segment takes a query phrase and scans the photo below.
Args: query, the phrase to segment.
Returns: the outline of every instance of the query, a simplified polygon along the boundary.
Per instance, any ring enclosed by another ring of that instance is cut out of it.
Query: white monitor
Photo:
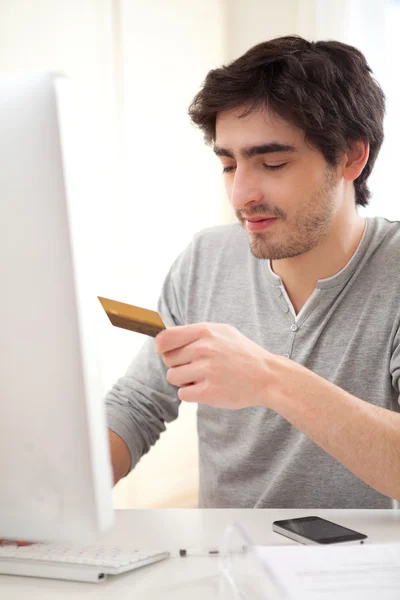
[[[112,501],[112,478],[103,398],[91,394],[93,379],[96,375],[91,364],[89,374],[84,355],[84,321],[81,308],[86,298],[77,299],[76,273],[79,268],[79,260],[71,240],[71,213],[66,191],[66,169],[60,119],[69,102],[68,81],[52,74],[33,73],[0,77],[0,404],[0,537],[47,541],[70,541],[89,542],[111,526],[113,520]],[[71,143],[70,131],[66,130],[64,137]]]

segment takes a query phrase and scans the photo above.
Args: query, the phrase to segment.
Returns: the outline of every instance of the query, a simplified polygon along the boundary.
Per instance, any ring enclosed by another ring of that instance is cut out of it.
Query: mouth
[[[245,222],[246,229],[250,232],[258,231],[263,230],[270,227],[277,221],[277,217],[255,217],[250,219],[246,219]]]

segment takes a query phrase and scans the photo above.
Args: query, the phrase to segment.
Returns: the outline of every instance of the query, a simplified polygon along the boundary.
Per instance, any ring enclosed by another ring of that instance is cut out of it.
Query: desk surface
[[[80,598],[98,599],[115,597],[119,600],[187,600],[190,592],[190,600],[219,598],[219,559],[215,557],[192,557],[182,558],[178,556],[179,547],[196,548],[219,547],[225,528],[235,522],[241,523],[255,543],[262,545],[295,544],[290,540],[272,532],[272,521],[280,519],[312,515],[318,515],[367,534],[369,543],[400,543],[400,511],[384,510],[352,510],[238,509],[170,509],[165,510],[116,510],[116,520],[114,528],[99,539],[99,543],[129,547],[154,548],[171,551],[172,558],[126,574],[108,578],[104,583],[94,584],[15,576],[0,576],[0,596],[2,600],[28,599],[33,600],[70,600],[71,596],[76,600]]]

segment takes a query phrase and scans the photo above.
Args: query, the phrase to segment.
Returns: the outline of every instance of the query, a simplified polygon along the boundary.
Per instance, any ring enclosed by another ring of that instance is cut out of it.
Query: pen
[[[220,553],[218,549],[180,549],[178,554],[182,557],[191,556],[218,556]]]
[[[220,550],[213,548],[209,549],[179,549],[179,557],[196,556],[220,556]],[[248,550],[246,546],[243,546],[238,549],[230,551],[230,553],[244,553]]]

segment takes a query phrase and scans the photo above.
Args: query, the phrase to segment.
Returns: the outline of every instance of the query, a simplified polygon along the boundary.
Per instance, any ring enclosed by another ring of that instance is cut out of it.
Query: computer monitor
[[[0,77],[0,395],[0,537],[28,540],[86,542],[93,541],[113,523],[112,480],[105,412],[102,397],[96,397],[96,376],[92,362],[85,357],[88,335],[85,308],[99,304],[95,294],[89,299],[83,294],[78,301],[76,272],[80,269],[79,256],[71,243],[71,223],[74,218],[67,192],[77,190],[77,180],[66,186],[68,168],[64,157],[74,157],[73,138],[62,116],[72,107],[68,79],[44,72]]]

